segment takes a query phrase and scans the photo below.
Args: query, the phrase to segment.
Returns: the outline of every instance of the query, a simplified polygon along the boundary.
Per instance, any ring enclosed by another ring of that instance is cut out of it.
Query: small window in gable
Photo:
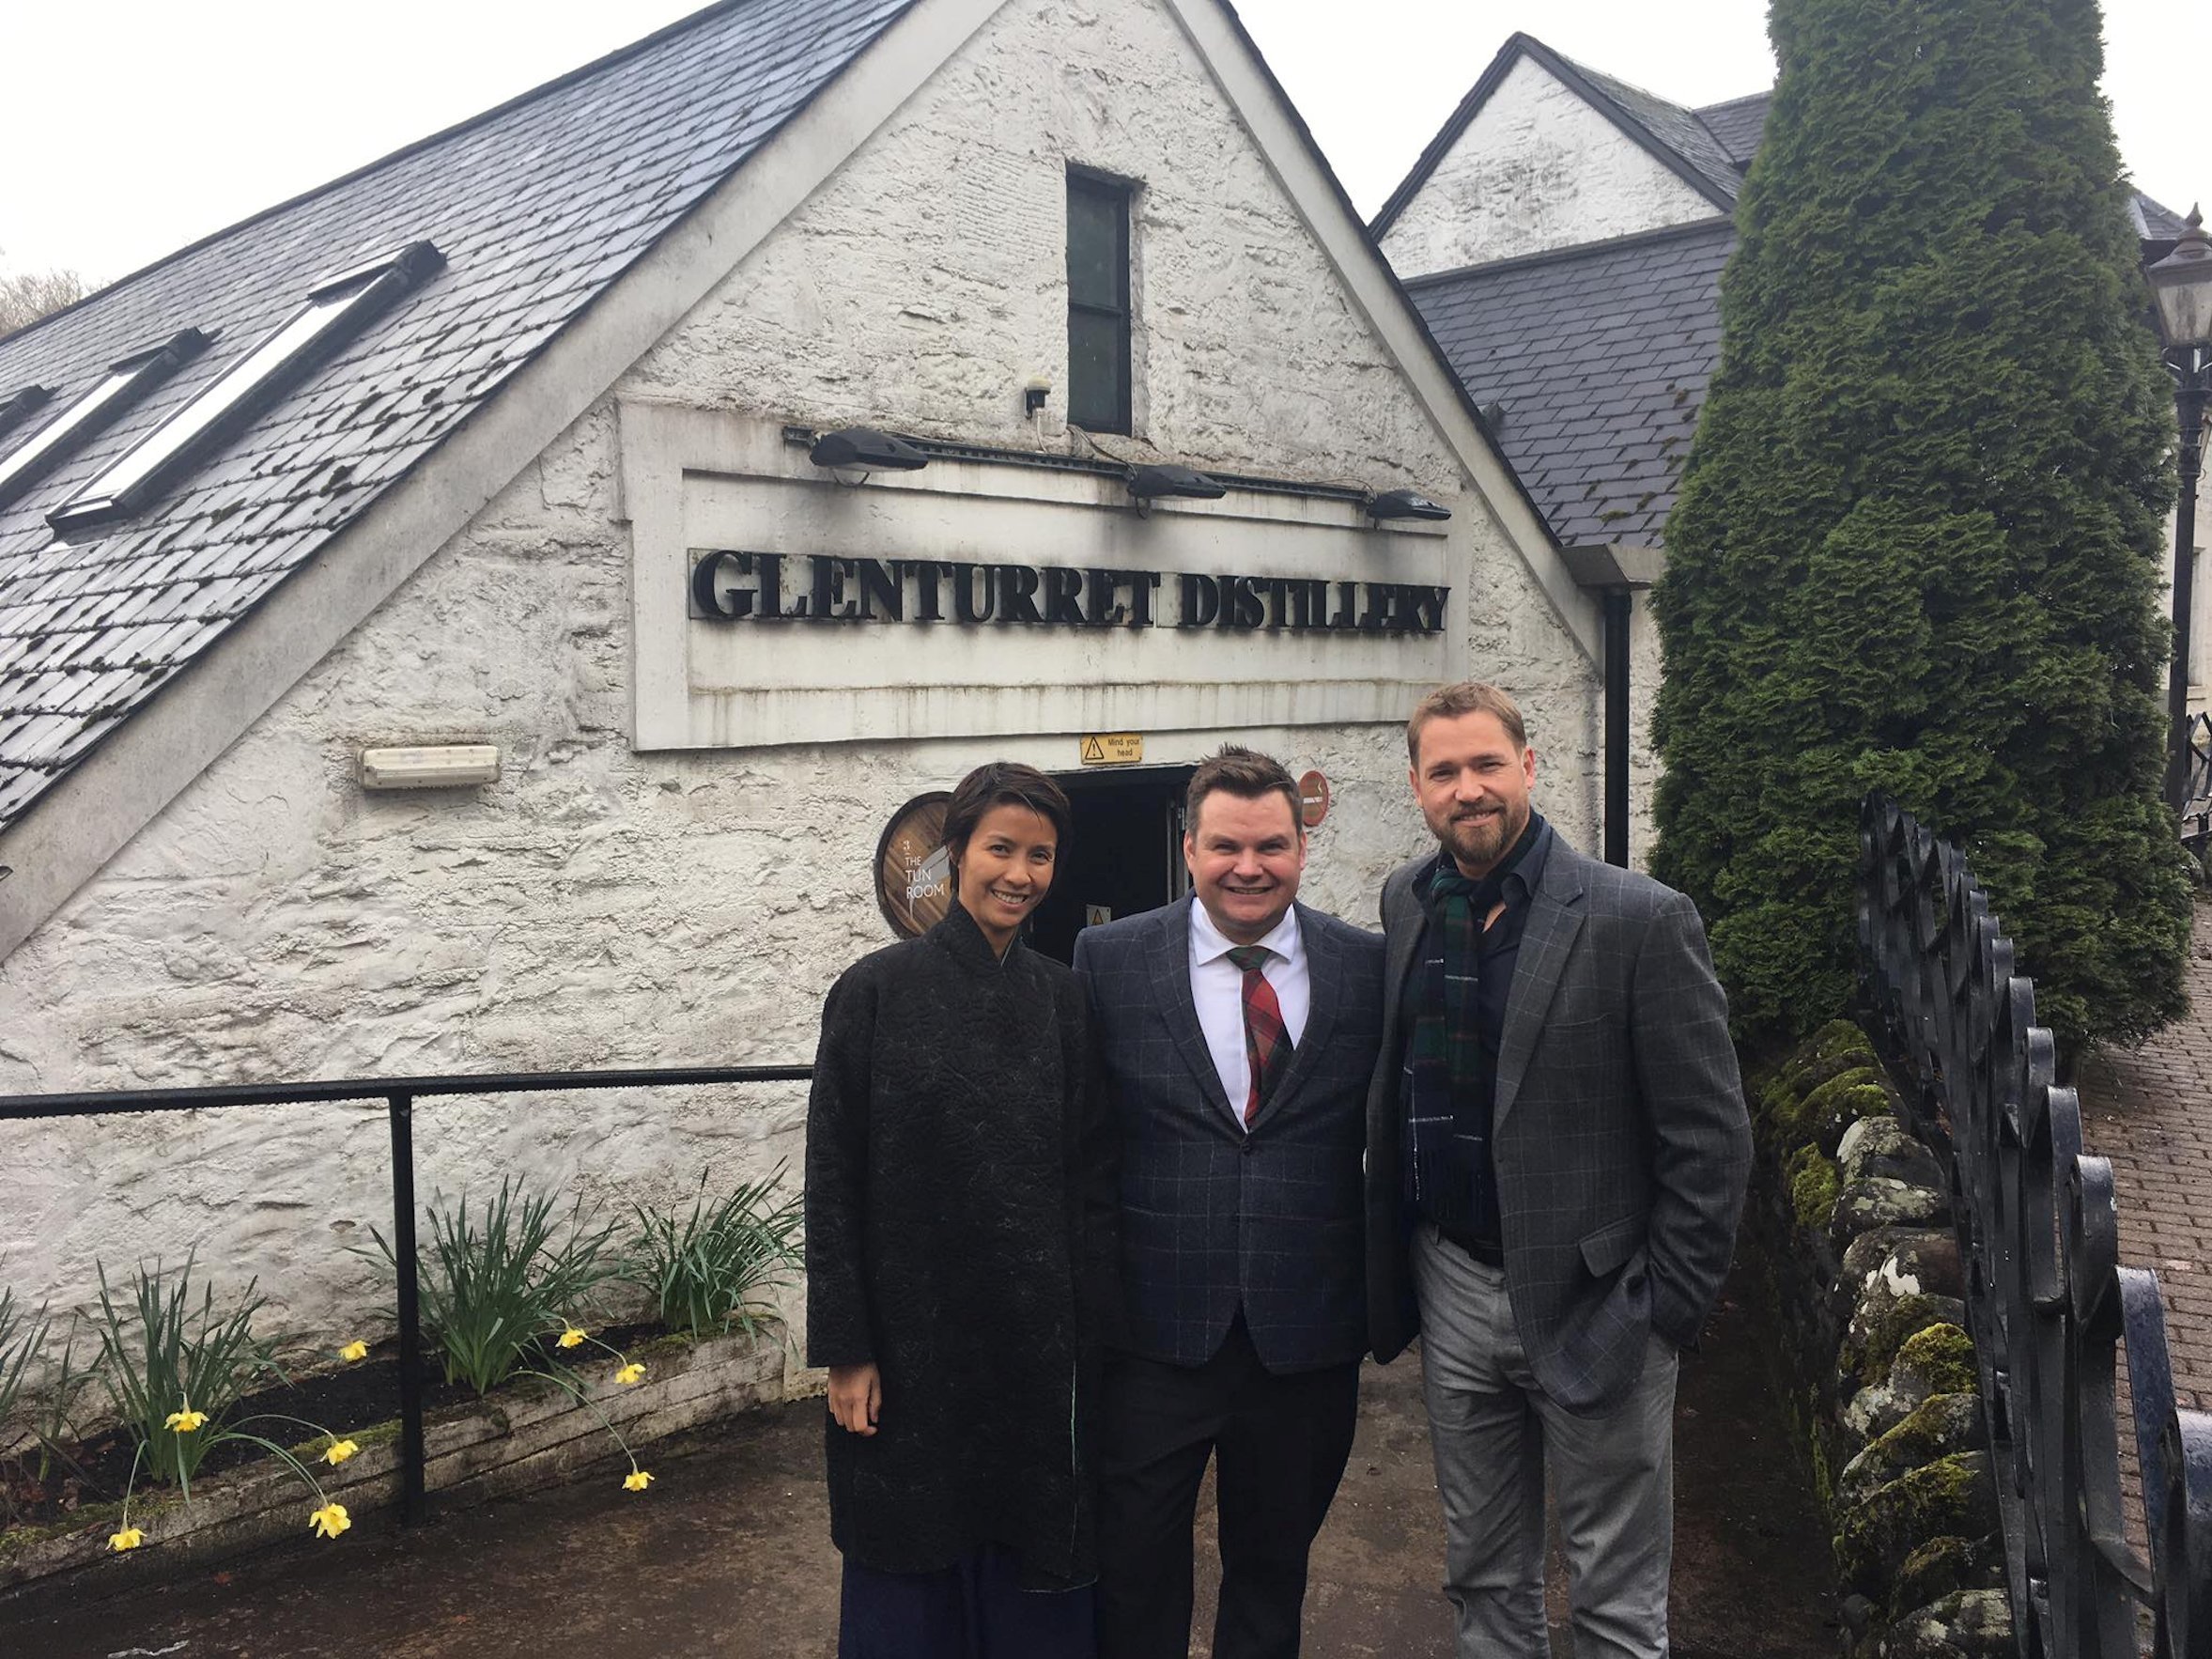
[[[209,337],[189,327],[157,346],[114,363],[101,381],[0,461],[0,506],[19,497],[89,435],[108,424],[205,348]],[[31,388],[9,398],[0,417],[0,431],[44,404],[47,395],[42,388]],[[16,406],[33,392],[38,394],[27,405]]]
[[[1089,430],[1126,434],[1132,430],[1130,277],[1130,190],[1127,184],[1072,170],[1067,177],[1068,372],[1068,421]]]
[[[366,324],[443,266],[442,256],[428,241],[419,241],[325,279],[310,291],[307,302],[287,320],[47,519],[54,530],[65,535],[128,517],[166,491],[182,474],[254,420],[282,394],[363,330]]]

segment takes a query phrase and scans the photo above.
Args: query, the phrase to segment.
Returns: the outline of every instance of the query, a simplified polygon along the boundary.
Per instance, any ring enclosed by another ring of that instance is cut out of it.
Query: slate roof
[[[1701,107],[1692,112],[1740,170],[1747,167],[1757,147],[1772,96],[1771,91],[1762,91],[1716,104]]]
[[[38,414],[0,437],[0,455],[27,440],[101,379],[110,364],[193,325],[217,342],[19,499],[0,506],[0,826],[8,823],[430,452],[912,4],[912,0],[730,0],[494,110],[197,243],[0,342],[0,401],[34,383],[54,393]],[[315,280],[421,238],[435,242],[446,265],[140,516],[64,544],[45,515],[245,353],[302,304]]]
[[[1408,282],[1406,287],[1456,374],[1491,418],[1499,443],[1562,544],[1658,544],[1707,385],[1720,359],[1719,277],[1735,240],[1731,223],[1705,223],[1519,258]]]

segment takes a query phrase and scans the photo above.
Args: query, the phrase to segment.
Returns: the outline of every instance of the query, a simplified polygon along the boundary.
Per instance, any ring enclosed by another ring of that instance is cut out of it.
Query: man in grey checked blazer
[[[1292,1659],[1298,1651],[1308,1549],[1339,1483],[1353,1434],[1359,1362],[1369,1340],[1364,1291],[1362,1155],[1367,1095],[1380,1043],[1382,938],[1294,902],[1306,853],[1296,784],[1276,761],[1232,748],[1199,767],[1189,784],[1184,855],[1194,881],[1191,899],[1080,932],[1075,950],[1121,1134],[1121,1223],[1127,1338],[1106,1359],[1100,1410],[1099,1629],[1102,1659],[1183,1659],[1191,1639],[1194,1508],[1209,1458],[1215,1462],[1222,1580],[1213,1647],[1215,1659]]]
[[[1666,1654],[1673,1399],[1678,1352],[1694,1344],[1729,1265],[1750,1161],[1748,1121],[1725,1013],[1696,912],[1687,898],[1646,877],[1593,861],[1564,843],[1531,807],[1536,762],[1517,706],[1498,689],[1467,682],[1431,694],[1408,723],[1412,785],[1441,846],[1397,870],[1384,886],[1385,1035],[1369,1102],[1369,1297],[1375,1355],[1388,1360],[1419,1331],[1434,1458],[1446,1517],[1446,1593],[1457,1610],[1459,1659],[1542,1659],[1550,1652],[1543,1607],[1544,1478],[1548,1472],[1566,1555],[1577,1659]],[[1426,1060],[1447,1016],[1462,1028],[1478,1001],[1481,1045],[1453,1070]],[[1446,965],[1453,895],[1462,898],[1461,944]]]

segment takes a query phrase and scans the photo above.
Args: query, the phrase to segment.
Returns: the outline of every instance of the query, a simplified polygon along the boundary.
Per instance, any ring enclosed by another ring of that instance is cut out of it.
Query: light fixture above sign
[[[1366,509],[1370,519],[1379,522],[1389,520],[1447,520],[1452,517],[1450,509],[1410,488],[1399,488],[1374,494],[1368,499]]]
[[[1170,463],[1157,463],[1134,467],[1128,475],[1127,487],[1141,514],[1149,513],[1153,501],[1163,497],[1177,497],[1212,500],[1223,497],[1227,493],[1225,485],[1188,467]]]
[[[818,436],[810,451],[810,459],[818,466],[837,472],[917,471],[928,465],[929,455],[904,439],[866,426],[849,426]]]

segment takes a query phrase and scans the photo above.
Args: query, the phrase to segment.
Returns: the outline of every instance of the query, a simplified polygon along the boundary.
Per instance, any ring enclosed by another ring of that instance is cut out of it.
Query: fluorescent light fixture
[[[1174,464],[1151,464],[1135,468],[1126,482],[1131,494],[1143,504],[1166,496],[1217,500],[1226,494],[1226,487],[1209,477],[1187,467]]]
[[[820,436],[810,449],[810,459],[817,466],[839,471],[915,471],[927,466],[929,456],[905,440],[867,426],[849,426]]]
[[[495,745],[453,745],[365,749],[360,754],[360,780],[364,789],[379,790],[467,787],[497,782],[501,774],[501,753]]]

